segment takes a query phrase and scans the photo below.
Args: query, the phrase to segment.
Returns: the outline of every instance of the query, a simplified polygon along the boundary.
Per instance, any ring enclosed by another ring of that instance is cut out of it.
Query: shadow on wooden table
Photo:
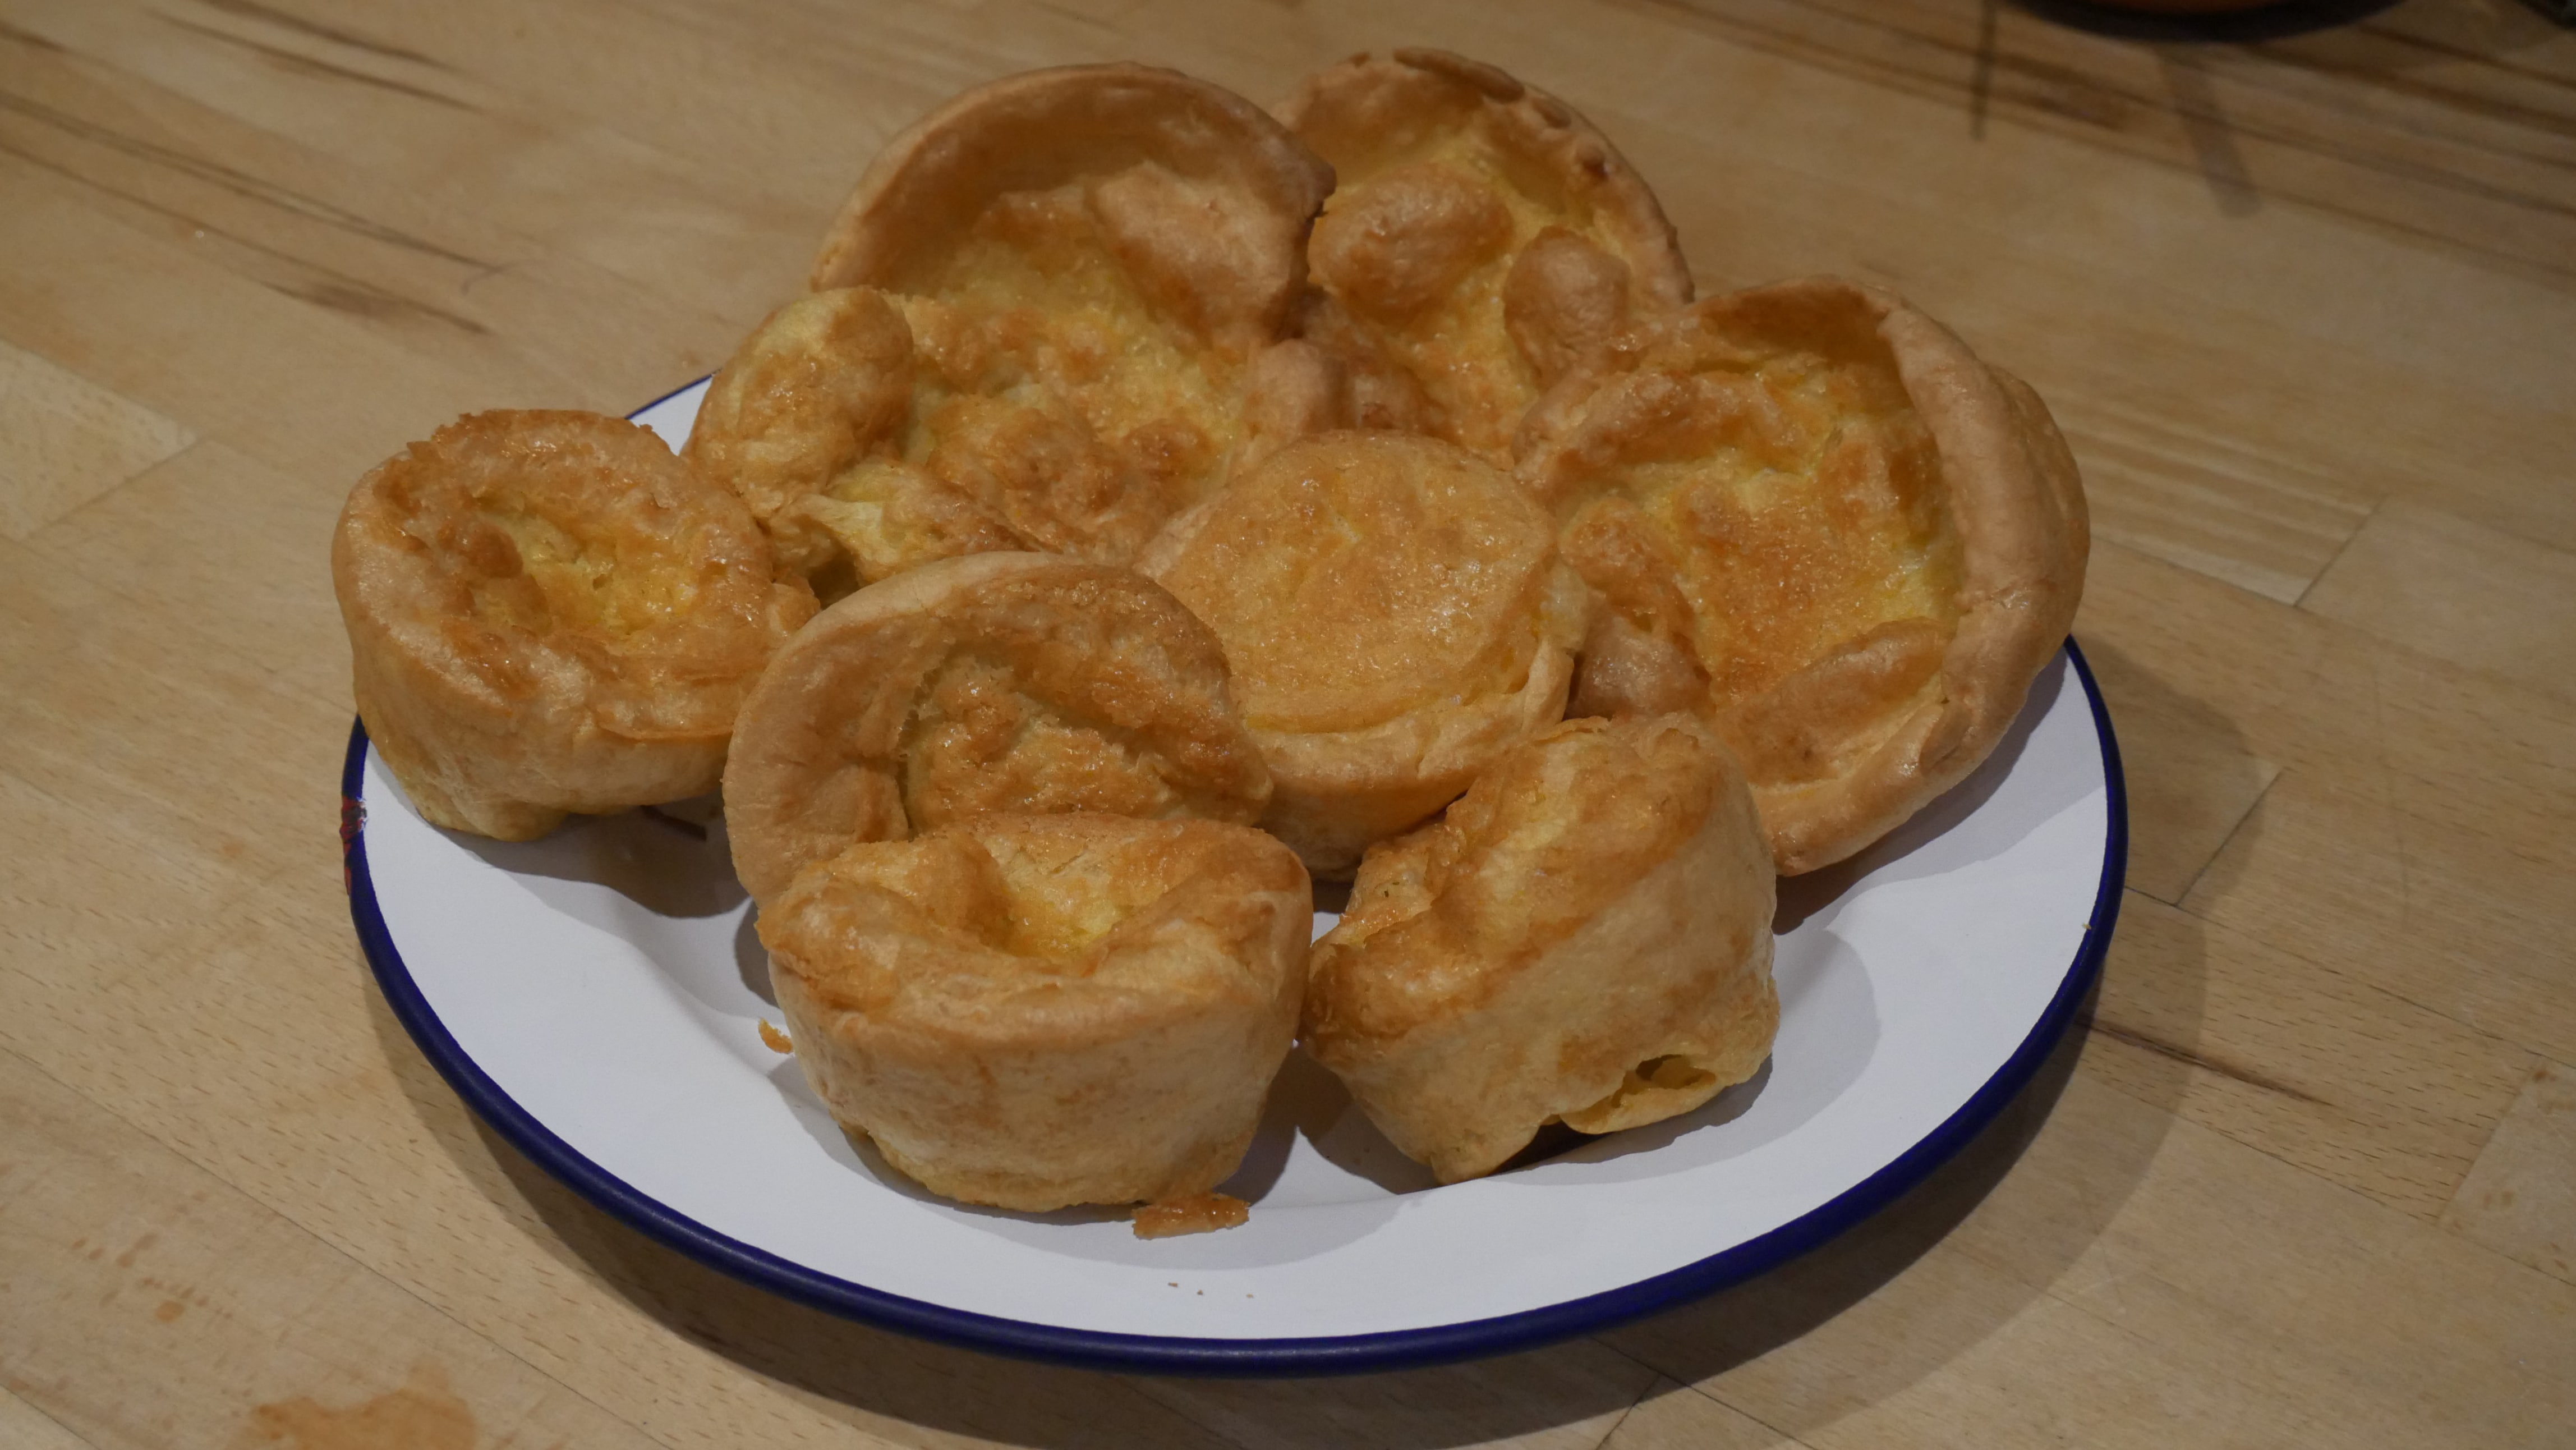
[[[1268,1445],[1435,1450],[1568,1429],[1592,1445],[1667,1377],[1701,1382],[1795,1340],[1879,1290],[1950,1233],[2003,1180],[2047,1118],[2073,1071],[2086,1033],[2073,1030],[2034,1081],[1967,1149],[1893,1206],[1822,1249],[1758,1280],[1603,1336],[1471,1363],[1336,1379],[1256,1382],[1147,1379],[1016,1362],[870,1328],[780,1300],[665,1248],[583,1201],[479,1122],[462,1114],[387,1012],[379,1015],[389,1051],[413,1058],[420,1071],[401,1074],[444,1150],[553,1256],[686,1339],[760,1376],[821,1400],[822,1413],[906,1441],[902,1425],[1031,1447]],[[1901,1361],[1869,1367],[1871,1385],[1889,1394],[1971,1347],[2010,1315],[1968,1327],[1952,1316],[1941,1334],[1918,1335]]]
[[[1791,1346],[1888,1287],[1956,1231],[2007,1182],[2048,1123],[2082,1060],[2100,991],[2098,987],[2036,1076],[1968,1146],[1889,1207],[1802,1258],[1759,1278],[1604,1335],[1608,1342],[1680,1383],[1703,1385]],[[1938,1323],[1907,1321],[1899,1333],[1867,1333],[1873,1353],[1838,1363],[1841,1388],[1835,1413],[1772,1426],[1799,1435],[1851,1409],[1893,1396],[1981,1342],[2045,1290],[2046,1272],[2003,1293],[1949,1298]],[[2065,1261],[2044,1266],[2062,1271],[2116,1211],[2145,1165],[2144,1155],[2088,1185],[2086,1221],[2060,1224]],[[1902,1310],[1872,1311],[1905,1318]]]
[[[378,999],[376,1026],[424,1125],[471,1182],[531,1233],[539,1247],[687,1340],[789,1391],[819,1413],[907,1441],[906,1426],[1027,1446],[1369,1445],[1419,1450],[1528,1437],[1598,1445],[1635,1406],[1688,1383],[1711,1387],[1794,1436],[1901,1393],[2010,1325],[2087,1251],[2147,1172],[2190,1079],[2205,977],[2197,920],[2130,891],[2103,982],[2033,1081],[1966,1148],[1894,1204],[1820,1249],[1761,1278],[1598,1336],[1486,1361],[1341,1379],[1264,1382],[1151,1379],[1019,1363],[870,1328],[780,1300],[659,1245],[579,1198],[463,1111]],[[2108,645],[2090,646],[2122,732],[2138,814],[2132,829],[2150,863],[2205,813],[2193,786],[2242,746],[2233,728]],[[1755,1362],[1804,1353],[1817,1360],[1784,1376],[1825,1375],[1832,1387],[1775,1408],[1718,1381]],[[2084,1083],[2073,1122],[2057,1112],[2082,1063]],[[1952,1238],[1973,1246],[1925,1260]],[[2186,852],[2215,851],[2217,840],[2194,840]],[[2152,1037],[2126,1025],[2149,1013]]]
[[[2209,970],[2203,924],[2171,905],[2203,878],[2224,875],[2223,849],[2260,828],[2253,808],[2277,771],[2253,755],[2235,722],[2162,677],[2117,644],[2089,633],[2083,645],[2116,725],[2129,791],[2132,854],[2120,921],[2101,976],[2072,1029],[2028,1087],[1964,1150],[1896,1203],[1813,1253],[1764,1277],[1602,1336],[1607,1344],[1728,1405],[1641,1410],[1640,1425],[1710,1429],[1731,1412],[1755,1418],[1766,1432],[1806,1439],[1970,1360],[1970,1378],[2010,1375],[2015,1348],[1975,1354],[2051,1296],[2103,1237],[2147,1175],[2204,1062],[2200,1049]]]
[[[1225,1444],[1459,1446],[1577,1426],[1597,1438],[1659,1386],[1658,1375],[1702,1382],[1789,1344],[1874,1294],[1952,1232],[2011,1173],[2065,1090],[2087,1035],[2079,1023],[2031,1084],[1970,1147],[1891,1207],[1825,1247],[1758,1280],[1603,1336],[1470,1364],[1321,1381],[1247,1382],[1154,1380],[1027,1364],[928,1343],[836,1318],[768,1295],[659,1245],[580,1199],[463,1110],[378,1000],[377,1026],[426,1127],[459,1167],[548,1253],[688,1340],[806,1397],[829,1416],[908,1439],[893,1421],[1026,1446]],[[1904,1356],[1867,1367],[1872,1398],[1893,1393],[1974,1346],[2047,1283],[2046,1265],[2009,1304],[1979,1296],[1983,1317],[1947,1315],[1936,1333],[1917,1325]],[[2064,1268],[2119,1206],[2154,1146],[2140,1142],[2083,1185],[2084,1221],[2053,1224]]]

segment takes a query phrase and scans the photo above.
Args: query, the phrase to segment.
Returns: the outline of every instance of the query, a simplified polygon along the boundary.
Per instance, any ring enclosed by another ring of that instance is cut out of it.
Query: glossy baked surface
[[[1305,335],[1348,359],[1352,426],[1416,428],[1497,459],[1507,457],[1518,421],[1539,392],[1628,323],[1690,300],[1691,282],[1679,246],[1651,190],[1604,135],[1556,98],[1481,62],[1434,50],[1355,58],[1307,77],[1278,108],[1284,121],[1335,168],[1338,184],[1315,228],[1308,259],[1316,294],[1306,306]]]
[[[1158,821],[1096,813],[1041,815],[986,813],[900,841],[861,843],[810,867],[764,911],[758,927],[805,1080],[841,1126],[864,1135],[892,1166],[946,1198],[1025,1211],[1174,1202],[1205,1193],[1237,1170],[1293,1036],[1313,901],[1305,872],[1285,846],[1249,827],[1199,820]]]
[[[1390,433],[1331,431],[1289,444],[1163,533],[1139,564],[1216,633],[1232,669],[1236,696],[1277,786],[1263,824],[1289,842],[1319,877],[1346,880],[1368,844],[1412,826],[1458,796],[1498,752],[1559,719],[1587,607],[1580,581],[1560,560],[1548,514],[1506,473],[1478,456],[1433,438]]]
[[[331,575],[350,643],[357,701],[434,817],[445,825],[507,840],[541,835],[570,811],[612,811],[702,794],[719,775],[737,710],[774,651],[814,613],[811,591],[776,568],[771,548],[739,501],[672,454],[653,434],[619,418],[560,410],[483,412],[457,420],[370,471],[352,490],[331,543]]]
[[[1330,184],[1329,170],[1267,114],[1221,87],[1167,70],[1117,64],[1033,70],[963,92],[884,145],[828,231],[811,277],[815,295],[776,310],[719,375],[692,453],[749,499],[790,558],[830,597],[936,559],[992,550],[1036,550],[1125,565],[1166,520],[1216,489],[1280,407],[1261,401],[1309,370],[1298,350],[1269,355],[1288,336],[1307,229]]]
[[[1271,776],[1233,701],[1227,663],[1217,638],[1168,593],[1133,572],[1043,554],[991,553],[933,563],[850,595],[819,616],[779,653],[746,698],[724,769],[725,806],[741,882],[763,901],[785,889],[799,870],[852,842],[895,839],[986,811],[1104,811],[1147,818],[1192,816],[1244,823],[1257,819],[1273,795]]]

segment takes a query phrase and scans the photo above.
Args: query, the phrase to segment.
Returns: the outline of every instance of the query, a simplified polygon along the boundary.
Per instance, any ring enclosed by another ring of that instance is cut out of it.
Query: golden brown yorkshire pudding
[[[814,290],[863,285],[924,297],[987,295],[992,300],[1105,300],[1078,284],[1121,293],[1210,343],[1244,357],[1274,339],[1295,293],[1307,229],[1333,183],[1330,169],[1260,108],[1221,87],[1167,69],[1117,63],[1044,69],[1011,76],[961,94],[889,142],[870,165],[827,236],[809,279]]]
[[[929,559],[994,549],[1028,547],[1020,536],[975,502],[946,489],[922,488],[864,501],[834,497],[826,491],[870,455],[898,451],[913,408],[912,334],[895,305],[871,289],[841,289],[798,298],[769,314],[714,377],[692,424],[683,456],[739,495],[775,541],[783,562],[813,577],[840,566],[839,592]]]
[[[1141,564],[1221,638],[1242,712],[1276,785],[1263,825],[1288,842],[1318,877],[1346,878],[1368,844],[1408,828],[1456,797],[1495,755],[1560,718],[1587,603],[1581,582],[1557,559],[1549,518],[1507,474],[1460,448],[1413,434],[1329,433],[1289,444],[1211,501],[1174,522]]]
[[[1347,368],[1348,420],[1364,427],[1426,431],[1502,461],[1523,413],[1539,392],[1637,318],[1686,304],[1693,290],[1674,232],[1650,190],[1603,135],[1561,101],[1492,67],[1442,51],[1407,49],[1382,59],[1364,55],[1310,77],[1277,110],[1283,121],[1332,165],[1340,180],[1309,242],[1308,263],[1316,289],[1304,330]]]
[[[351,643],[356,702],[373,744],[424,817],[441,826],[516,841],[544,834],[571,812],[602,812],[698,795],[716,786],[738,706],[774,650],[815,612],[814,597],[800,581],[776,579],[770,546],[738,499],[701,478],[647,429],[589,412],[486,412],[459,419],[368,473],[352,491],[333,540],[333,580]]]
[[[1506,753],[1438,823],[1370,849],[1339,925],[1314,945],[1301,1034],[1306,1050],[1335,1072],[1390,1141],[1450,1183],[1492,1172],[1552,1121],[1600,1134],[1688,1112],[1761,1068],[1778,1026],[1778,1002],[1771,978],[1774,871],[1752,800],[1734,760],[1694,716],[1651,719],[1571,720]]]
[[[1330,171],[1265,112],[1221,88],[1169,71],[1127,64],[1061,68],[1010,77],[961,95],[888,144],[868,170],[830,232],[810,279],[817,295],[774,313],[714,381],[690,447],[712,474],[741,490],[792,557],[832,594],[935,558],[988,550],[1036,549],[1122,565],[1171,514],[1203,498],[1240,458],[1312,426],[1331,398],[1325,360],[1307,344],[1280,345],[1302,277],[1305,234],[1331,183]]]
[[[744,704],[724,778],[726,819],[737,876],[765,906],[804,868],[858,841],[897,839],[981,812],[1097,811],[1144,818],[1189,816],[1250,823],[1270,798],[1270,778],[1230,699],[1226,661],[1215,636],[1163,589],[1131,571],[1018,552],[940,561],[860,591],[823,612],[779,653]]]
[[[1563,552],[1600,596],[1570,709],[1578,715],[1702,710],[1746,765],[1782,873],[1809,871],[1860,851],[1976,768],[2012,723],[2034,675],[2064,640],[2080,596],[2088,545],[2085,503],[2073,460],[2038,396],[2016,379],[1983,364],[1951,333],[1889,293],[1833,279],[1809,279],[1713,298],[1640,329],[1608,357],[1551,391],[1533,411],[1522,438],[1522,477],[1559,517]]]
[[[1240,1164],[1294,1030],[1312,918],[1312,888],[1291,852],[1256,829],[1204,821],[1149,821],[1094,814],[1042,816],[981,815],[908,841],[858,844],[809,869],[760,913],[759,934],[771,952],[773,985],[806,1080],[844,1128],[869,1136],[889,1162],[936,1192],[965,1201],[1027,1211],[1180,1198],[1212,1188]]]

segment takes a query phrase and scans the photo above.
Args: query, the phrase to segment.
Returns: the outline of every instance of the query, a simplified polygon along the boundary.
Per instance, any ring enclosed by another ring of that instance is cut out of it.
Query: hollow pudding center
[[[1714,705],[1721,709],[1765,691],[1814,662],[1889,625],[1921,620],[1945,640],[1959,620],[1960,543],[1946,503],[1941,458],[1930,429],[1913,406],[1886,347],[1860,319],[1836,319],[1792,343],[1719,317],[1647,352],[1635,372],[1616,378],[1595,397],[1585,428],[1614,463],[1551,483],[1571,562],[1614,603],[1643,613],[1651,602],[1625,598],[1620,559],[1643,550],[1671,557]]]
[[[540,633],[566,629],[622,641],[687,616],[699,601],[705,583],[687,561],[656,540],[569,508],[551,507],[516,490],[481,498],[474,522],[506,538],[513,559],[498,559],[474,581],[476,613],[488,623],[506,623]]]

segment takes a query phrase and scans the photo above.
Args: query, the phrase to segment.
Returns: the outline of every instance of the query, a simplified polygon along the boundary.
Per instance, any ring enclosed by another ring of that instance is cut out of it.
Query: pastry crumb
[[[1138,1238],[1158,1238],[1214,1231],[1241,1225],[1249,1220],[1249,1203],[1225,1194],[1213,1192],[1141,1206],[1133,1214],[1133,1231]]]
[[[782,1055],[791,1055],[794,1050],[792,1040],[786,1033],[771,1025],[764,1017],[758,1020],[759,1035],[763,1043],[773,1051]]]

